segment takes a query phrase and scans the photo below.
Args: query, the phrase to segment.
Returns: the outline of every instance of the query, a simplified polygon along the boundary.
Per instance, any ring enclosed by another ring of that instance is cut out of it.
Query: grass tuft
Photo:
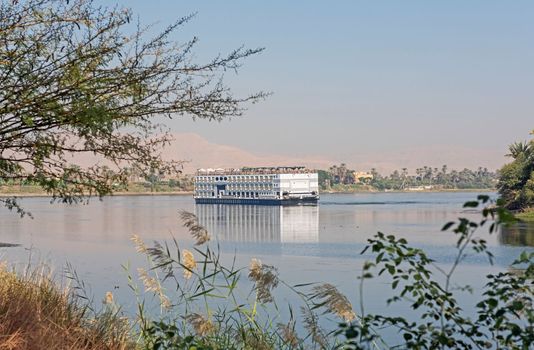
[[[69,288],[63,287],[53,280],[52,275],[43,267],[22,273],[10,270],[3,263],[0,267],[0,350],[77,349],[134,349],[135,345],[130,340],[130,324],[126,319],[119,316],[118,309],[111,304],[105,304],[101,312],[93,314],[84,302],[74,295]]]

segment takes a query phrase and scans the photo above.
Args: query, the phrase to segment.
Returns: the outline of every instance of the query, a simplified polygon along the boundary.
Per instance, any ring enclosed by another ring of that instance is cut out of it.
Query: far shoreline
[[[496,192],[496,189],[489,189],[440,189],[418,190],[387,190],[383,191],[375,190],[353,190],[355,191],[349,190],[344,191],[342,190],[328,190],[322,191],[319,193],[336,194],[357,194],[380,193],[438,193],[453,192],[451,193],[458,192],[471,192],[469,193],[481,192],[485,193],[492,192]]]
[[[118,192],[111,194],[103,196],[102,198],[108,197],[123,196],[178,196],[193,195],[193,191],[171,191],[167,192]],[[52,198],[53,196],[49,194],[45,193],[26,193],[22,192],[20,193],[0,193],[0,198],[8,198],[12,197],[21,198]],[[89,198],[98,198],[98,195],[93,195]]]

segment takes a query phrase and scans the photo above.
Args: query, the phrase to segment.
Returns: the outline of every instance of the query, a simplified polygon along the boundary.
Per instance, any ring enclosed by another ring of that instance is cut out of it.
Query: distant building
[[[353,174],[354,179],[355,183],[369,182],[369,181],[373,179],[373,175],[371,173],[358,171],[354,171]]]

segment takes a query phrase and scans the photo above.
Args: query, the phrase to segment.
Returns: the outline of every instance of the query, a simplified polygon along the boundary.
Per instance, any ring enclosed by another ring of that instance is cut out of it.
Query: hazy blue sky
[[[451,147],[489,154],[501,159],[509,142],[530,138],[528,133],[534,126],[534,1],[447,0],[441,1],[157,1],[137,0],[122,3],[138,13],[145,24],[156,21],[167,24],[179,17],[196,12],[197,16],[176,36],[176,40],[186,40],[195,34],[200,38],[197,50],[199,60],[244,45],[248,47],[266,47],[265,53],[247,60],[237,76],[229,72],[227,80],[237,93],[245,94],[259,90],[273,91],[274,95],[264,102],[251,107],[244,117],[220,123],[194,122],[181,118],[171,123],[172,129],[179,132],[195,132],[213,142],[234,145],[254,152],[290,155],[316,155],[349,160],[357,154],[363,156],[432,148],[439,150]],[[422,158],[421,163],[433,161]]]

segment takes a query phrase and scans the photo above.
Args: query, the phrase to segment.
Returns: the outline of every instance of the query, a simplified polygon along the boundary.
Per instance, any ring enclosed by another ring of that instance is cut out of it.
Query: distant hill
[[[191,173],[200,168],[222,168],[252,166],[271,166],[294,165],[303,165],[312,168],[318,168],[325,169],[333,164],[333,160],[310,157],[294,157],[278,155],[259,155],[233,146],[223,145],[212,143],[197,134],[191,133],[173,133],[175,139],[170,146],[167,146],[162,153],[164,159],[184,160],[189,162],[184,164],[184,173]]]
[[[500,168],[506,161],[504,155],[451,145],[428,146],[385,153],[377,152],[360,152],[356,149],[352,151],[344,150],[344,154],[334,158],[317,155],[311,155],[302,157],[272,154],[261,155],[233,146],[212,143],[196,133],[174,133],[175,141],[163,151],[164,159],[187,160],[191,162],[184,164],[184,173],[190,173],[199,168],[204,168],[285,165],[303,165],[312,168],[327,169],[332,165],[344,162],[351,168],[359,170],[368,170],[375,167],[381,173],[388,174],[393,170],[405,167],[413,171],[417,168],[427,165],[441,168],[442,164],[447,164],[449,169],[461,169],[466,168],[475,169],[480,166],[493,170]]]
[[[428,166],[441,168],[445,163],[449,168],[460,170],[464,168],[475,169],[480,166],[493,170],[500,168],[507,160],[503,155],[491,150],[483,151],[475,149],[450,145],[429,145],[417,148],[397,150],[392,152],[378,151],[342,150],[342,153],[335,157],[330,157],[318,155],[309,155],[304,157],[274,154],[260,154],[245,150],[239,147],[213,143],[195,133],[173,133],[174,141],[162,151],[162,157],[167,160],[185,160],[183,173],[192,173],[199,168],[220,168],[251,166],[279,166],[300,165],[318,169],[327,169],[332,165],[344,162],[349,168],[361,171],[367,171],[373,168],[383,174],[388,174],[395,169],[399,170],[405,167],[411,172],[420,167]],[[82,166],[93,164],[98,160],[88,155],[76,155],[76,161]]]

